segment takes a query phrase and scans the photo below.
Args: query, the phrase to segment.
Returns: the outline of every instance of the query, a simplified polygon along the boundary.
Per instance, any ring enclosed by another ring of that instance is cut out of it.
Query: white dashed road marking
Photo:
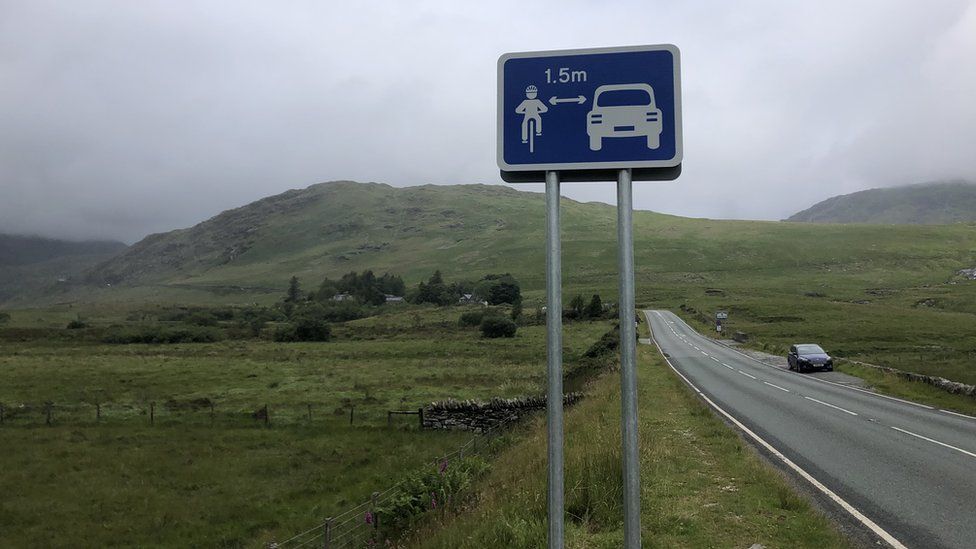
[[[803,398],[817,403],[843,412],[849,414],[853,416],[858,416],[858,414],[835,405],[830,404],[811,397],[806,396]]]

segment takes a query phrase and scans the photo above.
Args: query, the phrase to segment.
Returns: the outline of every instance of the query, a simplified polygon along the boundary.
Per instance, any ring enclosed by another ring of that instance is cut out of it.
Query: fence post
[[[270,413],[269,408],[267,403],[266,403],[264,408],[265,412],[264,417],[264,421],[266,426],[270,426]]]
[[[387,416],[387,423],[389,427],[391,424],[392,411],[388,411]]]
[[[96,423],[100,422],[101,413],[100,412],[100,403],[96,403]]]
[[[325,519],[324,532],[324,540],[323,549],[330,549],[332,535],[333,519],[329,517]]]
[[[307,411],[308,421],[311,422],[312,418],[312,408],[310,403],[308,404],[307,405]]]
[[[151,425],[154,425],[154,415],[155,403],[151,401],[150,406],[150,421]]]
[[[350,409],[350,417],[349,421],[350,425],[352,425],[354,420],[354,414],[355,406],[351,406]]]
[[[46,425],[50,426],[51,424],[51,416],[52,402],[46,402],[45,405],[46,421]]]
[[[421,407],[422,408],[418,408],[419,424],[420,429],[423,429],[424,425],[424,421],[423,408]]]
[[[379,492],[373,492],[371,495],[371,512],[373,519],[373,528],[378,530],[379,526],[379,519],[377,513],[377,503]]]
[[[209,402],[210,414],[210,423],[212,427],[214,423],[214,404],[212,400]]]

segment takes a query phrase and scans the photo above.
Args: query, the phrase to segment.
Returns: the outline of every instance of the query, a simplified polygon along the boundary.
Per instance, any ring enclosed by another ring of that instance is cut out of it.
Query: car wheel
[[[660,135],[655,135],[653,136],[647,136],[647,147],[650,149],[658,149],[660,146]]]
[[[602,149],[602,138],[599,136],[591,136],[589,140],[589,146],[592,151],[598,151]]]

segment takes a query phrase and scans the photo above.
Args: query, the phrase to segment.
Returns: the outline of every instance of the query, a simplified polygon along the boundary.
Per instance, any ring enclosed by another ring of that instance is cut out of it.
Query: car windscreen
[[[798,345],[797,350],[798,354],[825,354],[825,352],[820,346],[816,345]]]
[[[636,89],[624,89],[620,90],[611,90],[600,93],[597,99],[597,106],[602,107],[627,106],[649,106],[652,102],[650,95],[646,90]]]

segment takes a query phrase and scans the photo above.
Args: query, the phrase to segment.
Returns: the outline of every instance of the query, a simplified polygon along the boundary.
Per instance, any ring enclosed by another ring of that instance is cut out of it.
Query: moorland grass
[[[292,535],[392,484],[400,475],[460,446],[471,434],[418,431],[414,417],[398,418],[387,427],[387,409],[414,409],[432,400],[540,394],[545,374],[544,326],[522,326],[514,338],[487,340],[474,328],[458,328],[456,308],[421,308],[358,321],[337,329],[337,340],[326,343],[277,343],[261,340],[239,340],[214,343],[159,345],[110,345],[84,340],[4,341],[0,356],[0,400],[9,412],[0,430],[0,523],[0,546],[254,546]],[[567,325],[566,361],[569,368],[611,325],[607,322],[581,322]],[[271,407],[270,428],[250,415],[266,403]],[[43,402],[55,403],[53,424],[46,427]],[[208,407],[193,404],[203,399],[215,401],[215,420],[211,426]],[[94,403],[103,403],[101,423],[95,423]],[[155,401],[155,425],[149,425],[147,409]],[[355,422],[349,426],[348,411],[355,406]]]

